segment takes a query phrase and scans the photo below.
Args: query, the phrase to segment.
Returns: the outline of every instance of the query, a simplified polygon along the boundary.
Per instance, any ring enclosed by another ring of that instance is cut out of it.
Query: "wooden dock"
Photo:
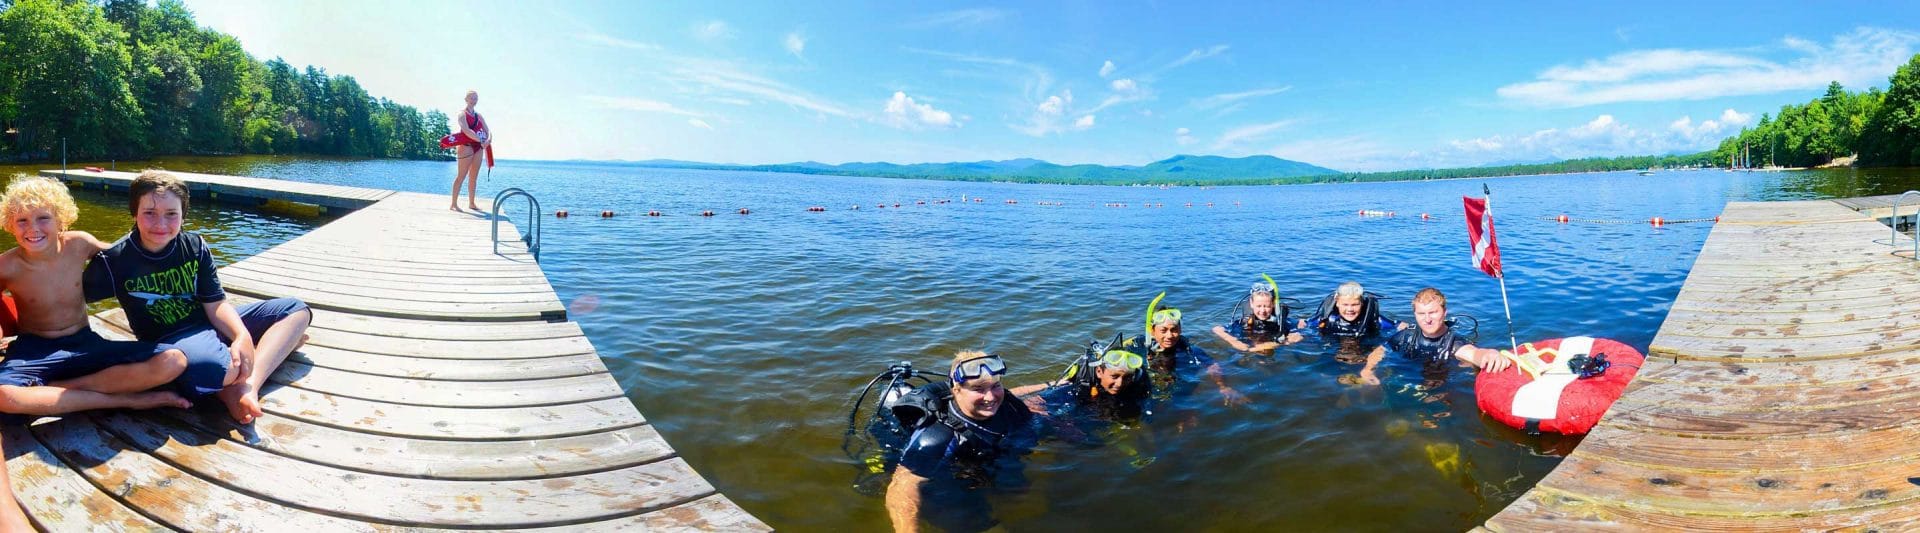
[[[1492,531],[1684,530],[1831,530],[1900,531],[1920,529],[1920,376],[1920,263],[1891,253],[1895,248],[1873,242],[1888,238],[1889,228],[1868,215],[1886,203],[1852,199],[1729,204],[1708,238],[1651,349],[1646,366],[1594,431],[1536,487],[1484,524]]]
[[[445,196],[240,178],[183,175],[198,190],[206,183],[224,183],[221,195],[267,200],[309,199],[326,194],[335,205],[366,201],[363,207],[313,232],[218,270],[226,290],[237,303],[279,296],[300,297],[315,309],[310,341],[274,374],[262,399],[267,415],[248,427],[237,427],[221,409],[87,412],[4,431],[7,466],[22,507],[45,530],[165,530],[352,531],[425,529],[614,530],[764,530],[768,528],[722,495],[677,455],[624,395],[577,324],[567,321],[565,310],[525,246],[514,240],[493,254],[488,216],[447,211]],[[111,186],[131,174],[49,172],[79,186]],[[118,310],[99,315],[94,326],[105,334],[128,336]]]

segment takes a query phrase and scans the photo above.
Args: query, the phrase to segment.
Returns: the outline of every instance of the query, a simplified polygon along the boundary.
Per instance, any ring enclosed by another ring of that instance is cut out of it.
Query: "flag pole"
[[[1510,304],[1504,278],[1504,264],[1501,264],[1500,276],[1496,276],[1500,283],[1503,304],[1503,308],[1505,312],[1510,341],[1510,350],[1517,353],[1519,345],[1513,331],[1513,323]],[[1487,206],[1487,216],[1491,221],[1491,195],[1490,188],[1483,183],[1483,191]]]

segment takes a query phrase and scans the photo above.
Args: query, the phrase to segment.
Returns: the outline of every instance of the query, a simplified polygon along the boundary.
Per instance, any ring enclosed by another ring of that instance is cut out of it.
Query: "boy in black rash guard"
[[[1447,312],[1445,296],[1436,289],[1430,287],[1420,290],[1412,301],[1417,327],[1400,330],[1391,337],[1385,346],[1375,348],[1368,356],[1359,377],[1365,384],[1378,385],[1380,381],[1373,371],[1384,357],[1388,345],[1396,351],[1423,364],[1423,376],[1430,386],[1444,379],[1456,359],[1488,371],[1499,372],[1512,364],[1495,350],[1478,348],[1453,333],[1446,323]]]
[[[147,169],[131,183],[129,208],[136,221],[136,229],[104,251],[88,267],[86,288],[88,300],[115,296],[125,311],[130,327],[140,340],[170,345],[187,354],[187,370],[179,377],[182,390],[201,396],[216,394],[235,420],[245,425],[263,414],[257,395],[270,374],[302,341],[312,313],[303,302],[292,298],[279,298],[237,307],[229,303],[217,277],[211,252],[199,234],[180,231],[190,195],[185,184],[170,173]]]

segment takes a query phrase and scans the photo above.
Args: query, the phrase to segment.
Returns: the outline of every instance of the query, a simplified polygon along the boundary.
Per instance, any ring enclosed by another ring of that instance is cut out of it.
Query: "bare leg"
[[[121,394],[106,394],[90,391],[50,386],[20,387],[16,386],[0,386],[0,411],[31,415],[56,415],[87,410],[115,408],[148,409],[162,407],[188,408],[190,403],[173,392],[159,391]]]
[[[476,191],[484,156],[481,150],[475,150],[473,161],[469,168],[471,169],[467,180],[469,195],[469,208],[479,212],[481,210],[477,205],[477,195]]]
[[[49,386],[89,391],[107,394],[127,393],[147,390],[171,382],[183,372],[187,365],[186,357],[179,349],[168,349],[143,362],[118,365],[81,377],[49,383]]]
[[[4,462],[0,460],[0,532],[10,533],[19,532],[30,532],[34,530],[21,508],[15,500],[11,486],[10,478]],[[0,457],[4,457],[4,451],[0,449]]]
[[[457,203],[461,184],[466,178],[469,168],[473,166],[477,159],[468,146],[461,146],[457,148],[456,180],[453,182],[449,210],[459,211]]]
[[[311,310],[302,310],[288,315],[271,326],[257,339],[248,376],[223,389],[218,395],[227,406],[233,419],[243,424],[250,423],[264,414],[259,404],[258,393],[276,368],[296,349],[306,341],[305,331],[311,323]]]

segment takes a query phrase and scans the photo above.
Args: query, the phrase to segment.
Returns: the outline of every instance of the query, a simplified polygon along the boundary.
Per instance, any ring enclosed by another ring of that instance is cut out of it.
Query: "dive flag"
[[[1502,269],[1494,229],[1493,220],[1486,200],[1463,196],[1467,226],[1472,252],[1472,258],[1474,266],[1490,276],[1498,278],[1502,277]]]

